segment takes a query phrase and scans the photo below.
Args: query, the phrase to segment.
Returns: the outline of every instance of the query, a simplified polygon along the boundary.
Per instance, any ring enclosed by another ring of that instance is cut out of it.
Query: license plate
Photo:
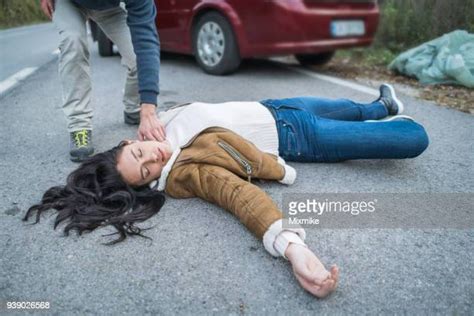
[[[365,34],[365,26],[364,21],[360,20],[341,20],[337,21],[331,21],[331,36],[335,37],[360,36]]]

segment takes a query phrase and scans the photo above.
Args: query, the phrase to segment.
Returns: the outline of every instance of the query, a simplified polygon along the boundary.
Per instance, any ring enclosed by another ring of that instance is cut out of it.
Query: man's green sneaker
[[[84,129],[83,130],[75,131],[70,133],[70,159],[74,162],[81,162],[91,155],[94,151],[92,143],[92,131]]]

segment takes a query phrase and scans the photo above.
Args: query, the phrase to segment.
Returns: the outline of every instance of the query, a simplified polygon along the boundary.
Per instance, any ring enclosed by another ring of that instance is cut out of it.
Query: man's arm
[[[143,104],[157,104],[157,97],[159,93],[159,78],[160,56],[160,45],[158,35],[155,24],[156,10],[153,0],[127,0],[126,7],[128,13],[127,22],[130,29],[134,50],[137,60],[137,66],[139,86],[140,102]]]
[[[149,139],[153,139],[161,141],[165,139],[165,131],[163,125],[158,119],[155,111],[157,103],[157,97],[159,93],[160,44],[158,34],[155,23],[156,12],[155,3],[151,0],[127,0],[126,7],[128,13],[127,22],[131,32],[132,41],[137,60],[137,67],[141,108],[140,117],[140,125],[138,131],[139,140]]]

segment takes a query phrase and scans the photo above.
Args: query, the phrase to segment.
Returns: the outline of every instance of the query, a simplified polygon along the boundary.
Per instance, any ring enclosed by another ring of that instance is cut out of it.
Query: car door
[[[196,0],[155,0],[157,8],[157,13],[156,22],[161,42],[162,49],[176,51],[178,47],[182,46],[185,40],[187,20],[192,7]]]
[[[236,12],[242,22],[242,26],[245,32],[246,37],[250,45],[265,43],[272,40],[275,36],[277,39],[280,35],[279,32],[275,28],[276,23],[273,12],[275,7],[279,2],[274,0],[232,0],[228,2]]]

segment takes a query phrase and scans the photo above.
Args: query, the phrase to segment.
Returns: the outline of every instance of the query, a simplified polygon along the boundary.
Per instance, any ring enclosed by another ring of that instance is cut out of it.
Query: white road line
[[[4,40],[13,37],[19,37],[31,32],[39,31],[43,31],[47,29],[54,29],[53,24],[50,22],[46,23],[39,24],[26,26],[8,29],[4,30],[0,30],[0,39]]]
[[[21,81],[24,80],[35,72],[38,68],[39,67],[29,67],[21,70],[4,80],[0,82],[0,95],[4,94],[7,91],[13,87]]]
[[[287,68],[296,72],[304,74],[312,77],[318,79],[326,81],[355,90],[361,92],[374,96],[378,97],[380,93],[378,90],[354,83],[341,79],[334,77],[320,74],[307,70],[295,67],[289,66]]]

